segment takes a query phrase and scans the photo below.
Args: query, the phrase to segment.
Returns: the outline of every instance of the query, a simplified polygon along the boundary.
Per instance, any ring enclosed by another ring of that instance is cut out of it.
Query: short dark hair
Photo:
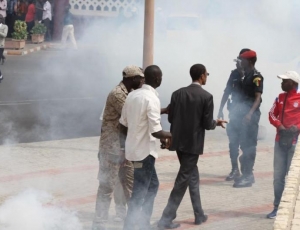
[[[204,75],[206,71],[206,70],[205,66],[201,64],[197,64],[193,65],[190,69],[190,75],[193,81],[199,80],[199,79],[203,73]]]
[[[250,49],[246,48],[245,48],[241,50],[239,54],[240,55],[245,52],[250,51]]]
[[[157,73],[161,73],[161,69],[156,65],[151,65],[147,67],[144,72],[145,80],[145,81],[149,83],[153,83],[156,79],[156,75]]]

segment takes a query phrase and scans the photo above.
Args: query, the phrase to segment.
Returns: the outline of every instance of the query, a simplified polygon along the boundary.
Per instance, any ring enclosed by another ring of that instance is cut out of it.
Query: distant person
[[[6,24],[8,27],[8,36],[6,37],[11,37],[11,35],[14,31],[14,29],[13,28],[16,17],[15,10],[14,12],[14,7],[17,3],[17,0],[9,0],[7,5],[7,9]]]
[[[36,7],[35,19],[35,23],[42,22],[43,18],[43,0],[37,0],[36,2],[35,9]]]
[[[269,122],[276,128],[277,132],[275,140],[274,155],[274,179],[273,183],[274,189],[274,210],[266,216],[271,219],[277,217],[277,212],[285,185],[285,178],[288,173],[295,150],[300,130],[300,95],[298,88],[300,81],[300,77],[298,73],[294,71],[289,71],[284,74],[278,76],[278,78],[282,79],[281,87],[284,92],[277,97],[269,113]]]
[[[43,8],[41,9],[39,9],[43,11],[42,19],[42,23],[46,26],[47,29],[46,34],[46,41],[51,41],[51,26],[52,14],[52,10],[50,2],[47,0],[43,0]]]
[[[7,1],[5,0],[0,0],[0,15],[4,18],[4,22],[7,15],[6,11],[7,9]]]
[[[25,20],[25,19],[27,11],[27,5],[25,1],[26,0],[18,0],[17,3],[18,4],[15,4],[14,8],[16,15],[16,20],[26,21]]]
[[[5,25],[5,21],[3,16],[1,14],[0,16],[0,55],[2,64],[4,63],[4,59],[5,59],[3,55],[5,43],[5,38],[7,37],[8,29],[7,25]],[[0,70],[0,82],[3,78],[3,76]]]
[[[261,114],[260,110],[260,106],[262,102],[263,84],[263,78],[260,72],[256,70],[255,66],[257,59],[257,55],[255,51],[251,50],[242,53],[239,57],[240,61],[245,73],[242,82],[242,98],[238,108],[240,112],[239,115],[242,119],[240,131],[240,147],[242,151],[242,155],[240,156],[241,170],[242,174],[240,177],[236,178],[233,187],[238,188],[251,187],[255,180],[254,176],[253,171],[256,155],[257,142],[258,138],[259,122]]]
[[[73,16],[71,12],[70,11],[71,6],[72,5],[68,4],[65,9],[64,21],[64,25],[62,35],[62,44],[64,49],[66,46],[66,42],[68,38],[70,38],[72,45],[74,49],[77,49],[77,45],[74,33],[73,18]]]
[[[99,186],[97,196],[95,215],[92,229],[95,230],[105,229],[105,224],[108,220],[108,213],[111,201],[112,195],[114,193],[116,207],[117,221],[123,221],[126,216],[126,205],[131,195],[133,183],[133,166],[131,162],[125,159],[125,137],[121,136],[121,126],[119,123],[123,106],[128,95],[131,91],[139,88],[141,80],[144,76],[142,69],[136,66],[128,66],[122,71],[123,79],[109,94],[106,101],[103,117],[98,158],[99,158],[99,172],[98,176],[99,182]],[[117,192],[115,186],[120,184],[122,185]]]
[[[176,151],[180,165],[180,168],[178,173],[166,207],[163,212],[162,216],[158,223],[159,229],[172,229],[180,227],[180,224],[172,222],[176,217],[176,213],[187,189],[189,188],[195,219],[195,225],[199,225],[207,220],[207,215],[204,214],[201,203],[199,187],[199,173],[197,165],[199,156],[203,154],[204,144],[205,130],[213,130],[218,126],[222,126],[226,122],[222,120],[214,120],[213,117],[214,104],[212,95],[202,88],[206,83],[209,74],[203,64],[195,64],[190,69],[190,75],[192,79],[192,84],[175,91],[172,95],[169,107],[169,112],[168,119],[171,125],[172,143],[171,141],[170,151]]]
[[[238,164],[238,160],[240,144],[240,128],[242,124],[242,119],[239,113],[239,106],[238,106],[241,101],[242,97],[242,80],[244,76],[244,70],[239,59],[236,59],[236,69],[232,71],[228,80],[222,97],[218,114],[218,119],[224,119],[223,108],[227,102],[227,108],[229,112],[229,117],[230,121],[226,128],[227,135],[229,140],[229,150],[231,162],[231,167],[232,167],[231,171],[225,180],[227,181],[231,181],[239,177],[240,177],[240,172]],[[242,49],[239,54],[240,55],[245,52],[251,49]]]
[[[35,21],[35,12],[36,14],[35,6],[33,2],[33,0],[29,0],[28,3],[29,3],[28,8],[27,15],[26,13],[25,21],[27,25],[27,30],[28,34],[30,34],[33,27],[34,27]]]
[[[130,93],[127,98],[124,105],[120,122],[123,126],[128,128],[125,149],[125,155],[127,160],[133,162],[134,172],[134,179],[132,195],[129,202],[128,210],[123,229],[126,230],[131,230],[135,229],[135,225],[138,225],[139,229],[147,230],[151,230],[150,221],[153,209],[154,200],[158,191],[159,183],[155,167],[155,162],[158,155],[156,147],[156,138],[160,139],[171,138],[171,134],[162,130],[161,123],[161,109],[160,102],[156,89],[161,85],[162,79],[162,72],[159,67],[155,65],[151,65],[146,68],[144,73],[145,77],[145,83],[141,88]]]

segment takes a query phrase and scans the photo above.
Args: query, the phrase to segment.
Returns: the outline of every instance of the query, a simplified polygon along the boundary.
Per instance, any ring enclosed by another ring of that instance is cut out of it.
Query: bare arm
[[[261,102],[261,94],[260,92],[256,92],[255,95],[255,100],[250,111],[249,112],[250,115],[252,116],[252,115],[256,110],[259,106]]]
[[[229,93],[225,91],[223,94],[221,101],[221,103],[219,109],[218,118],[222,119],[224,118],[223,111],[225,105],[228,99],[230,94]]]
[[[171,138],[172,136],[170,132],[167,132],[162,130],[154,133],[152,133],[152,136],[158,139]]]

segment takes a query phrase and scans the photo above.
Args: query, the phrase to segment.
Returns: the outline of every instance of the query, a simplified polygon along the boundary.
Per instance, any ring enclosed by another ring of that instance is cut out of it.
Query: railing
[[[94,16],[111,17],[115,17],[122,13],[125,17],[131,17],[133,12],[136,10],[136,5],[141,1],[139,0],[70,0],[69,2],[71,5],[71,11],[74,15],[87,16]]]

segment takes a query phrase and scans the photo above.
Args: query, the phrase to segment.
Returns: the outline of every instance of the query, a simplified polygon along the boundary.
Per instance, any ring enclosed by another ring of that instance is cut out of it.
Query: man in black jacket
[[[215,129],[216,126],[223,126],[226,121],[213,119],[213,111],[214,107],[213,102],[213,96],[201,87],[206,84],[208,74],[204,65],[200,64],[196,64],[191,67],[190,72],[193,82],[190,86],[182,88],[174,92],[172,96],[169,111],[169,115],[168,119],[171,124],[172,142],[170,148],[171,152],[176,150],[180,164],[180,168],[176,179],[174,187],[171,193],[166,207],[158,224],[159,229],[171,229],[179,227],[181,225],[172,222],[176,217],[176,212],[187,189],[189,186],[189,189],[195,217],[195,224],[199,225],[207,220],[207,215],[205,215],[201,205],[199,186],[199,173],[197,165],[199,155],[203,154],[205,131]]]
[[[232,71],[226,85],[222,98],[220,106],[218,115],[218,119],[224,119],[223,109],[227,101],[227,106],[229,113],[229,118],[230,120],[226,128],[227,134],[229,141],[229,149],[232,169],[228,176],[226,177],[225,181],[231,181],[239,177],[240,177],[240,172],[238,164],[238,160],[240,144],[240,129],[242,122],[243,117],[240,116],[239,108],[239,104],[242,98],[242,88],[241,83],[244,76],[244,70],[241,65],[241,61],[239,58],[235,60],[236,62],[236,69]],[[239,55],[250,50],[246,48],[240,51]]]

